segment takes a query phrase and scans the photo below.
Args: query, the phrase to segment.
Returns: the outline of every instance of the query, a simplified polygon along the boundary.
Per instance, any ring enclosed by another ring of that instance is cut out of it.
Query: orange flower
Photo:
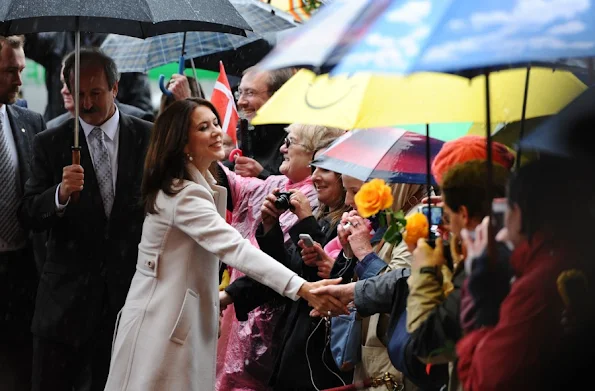
[[[355,196],[354,199],[359,214],[365,218],[375,215],[382,210],[389,208],[393,203],[392,189],[381,179],[374,179],[363,185]]]
[[[406,223],[404,239],[406,243],[410,246],[415,246],[419,238],[428,238],[428,231],[429,227],[427,217],[424,213],[417,212],[406,218],[407,223]]]

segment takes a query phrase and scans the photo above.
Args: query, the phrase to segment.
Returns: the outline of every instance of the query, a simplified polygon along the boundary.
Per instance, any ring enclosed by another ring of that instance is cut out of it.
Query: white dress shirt
[[[115,107],[115,111],[111,118],[104,123],[100,127],[104,133],[104,141],[110,160],[114,193],[114,197],[116,194],[116,184],[118,168],[119,125],[120,114],[117,107]],[[80,125],[83,131],[89,147],[90,156],[93,163],[93,153],[91,144],[88,139],[91,132],[96,126],[87,123],[80,118]],[[58,186],[56,192],[56,206],[59,211],[61,211],[68,205],[68,201],[64,204],[59,204],[59,192],[60,186]]]

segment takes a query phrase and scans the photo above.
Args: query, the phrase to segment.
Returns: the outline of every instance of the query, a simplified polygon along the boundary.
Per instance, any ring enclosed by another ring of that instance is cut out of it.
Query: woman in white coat
[[[226,190],[218,185],[209,171],[211,164],[223,157],[222,131],[219,125],[219,117],[213,105],[206,100],[192,98],[173,103],[160,115],[154,127],[146,159],[142,188],[143,200],[147,214],[144,222],[135,274],[117,326],[106,390],[149,390],[212,391],[214,387],[219,308],[218,285],[218,273],[220,260],[293,300],[302,297],[323,313],[347,311],[340,302],[330,297],[319,298],[308,293],[315,287],[253,246],[224,220],[226,205]],[[339,280],[323,280],[317,284],[339,283]]]

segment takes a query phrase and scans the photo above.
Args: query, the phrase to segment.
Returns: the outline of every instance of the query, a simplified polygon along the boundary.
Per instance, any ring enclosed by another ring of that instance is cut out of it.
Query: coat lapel
[[[14,141],[16,146],[18,158],[21,192],[24,188],[25,183],[31,174],[30,161],[32,146],[31,142],[34,135],[27,132],[33,132],[32,129],[27,130],[28,126],[22,121],[20,114],[9,105],[6,105],[6,111],[11,128]]]
[[[187,167],[188,167],[189,172],[195,182],[203,186],[209,191],[213,198],[214,203],[220,215],[225,218],[226,214],[227,200],[227,190],[223,187],[216,184],[217,182],[208,170],[206,179],[193,164],[188,163]]]
[[[118,160],[118,171],[116,181],[115,197],[111,214],[117,213],[129,203],[126,201],[138,191],[130,188],[135,185],[138,173],[134,171],[135,163],[138,159],[139,149],[137,142],[136,131],[133,123],[128,117],[120,112],[119,131]]]

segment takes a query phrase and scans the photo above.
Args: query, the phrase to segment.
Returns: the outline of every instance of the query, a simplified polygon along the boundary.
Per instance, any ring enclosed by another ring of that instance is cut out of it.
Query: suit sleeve
[[[402,269],[397,269],[380,275],[362,280],[357,281],[355,288],[354,302],[358,312],[362,317],[370,316],[377,313],[390,313],[392,308],[394,293],[396,289],[398,280],[402,275]]]
[[[25,185],[24,195],[18,210],[18,216],[20,221],[24,228],[39,232],[46,230],[52,227],[59,218],[57,214],[55,203],[55,197],[56,189],[58,185],[53,178],[51,167],[47,153],[43,145],[41,136],[43,133],[35,136],[33,143],[33,152],[31,164],[31,175]]]
[[[298,299],[297,291],[305,281],[290,270],[280,264],[272,258],[255,247],[226,222],[218,213],[207,190],[199,185],[192,184],[183,189],[176,198],[176,207],[174,211],[174,225],[191,237],[206,250],[214,254],[223,262],[239,270],[259,282],[271,288],[277,292],[294,300]]]

